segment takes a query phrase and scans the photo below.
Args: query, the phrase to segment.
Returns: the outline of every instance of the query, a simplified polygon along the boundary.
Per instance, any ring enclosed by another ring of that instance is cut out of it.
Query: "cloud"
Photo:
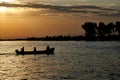
[[[8,3],[0,3],[0,6],[10,7],[17,8],[29,8],[38,9],[38,10],[42,8],[47,9],[48,9],[49,12],[58,13],[69,13],[74,14],[78,13],[76,14],[80,13],[81,15],[81,13],[88,14],[89,13],[94,15],[105,16],[115,16],[120,17],[120,10],[118,9],[105,8],[96,6],[94,5],[86,5],[72,6],[59,6],[47,4],[40,4],[30,3],[22,4]]]

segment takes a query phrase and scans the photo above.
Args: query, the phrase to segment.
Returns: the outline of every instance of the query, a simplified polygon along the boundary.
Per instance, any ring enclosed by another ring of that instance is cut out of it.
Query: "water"
[[[1,41],[0,44],[0,80],[25,80],[23,79],[30,80],[120,80],[120,42],[113,41],[109,42],[93,42],[77,41],[61,41],[63,42],[57,41]],[[55,55],[49,55],[49,56],[44,54],[42,55],[24,55],[26,56],[18,55],[20,56],[15,55],[15,49],[19,49],[24,46],[25,48],[25,50],[33,50],[33,47],[36,46],[37,48],[37,50],[45,49],[47,45],[49,45],[56,48],[55,51]]]

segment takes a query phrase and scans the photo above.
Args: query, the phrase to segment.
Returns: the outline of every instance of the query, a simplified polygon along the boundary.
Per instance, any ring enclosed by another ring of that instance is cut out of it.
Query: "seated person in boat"
[[[34,47],[34,52],[36,52],[36,47]]]

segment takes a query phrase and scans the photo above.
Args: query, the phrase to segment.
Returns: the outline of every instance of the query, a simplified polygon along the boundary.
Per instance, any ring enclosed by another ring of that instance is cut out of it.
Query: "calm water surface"
[[[61,42],[57,41],[13,41],[1,41],[0,44],[0,80],[25,80],[23,79],[30,80],[120,80],[120,42],[113,41],[109,42],[92,42],[78,41],[80,42],[74,41],[65,41]],[[33,50],[33,47],[36,46],[37,48],[37,50],[41,50],[45,49],[47,45],[49,45],[56,48],[55,51],[55,55],[49,55],[49,56],[42,54],[44,55],[24,55],[26,56],[18,55],[20,56],[15,55],[15,49],[19,49],[24,46],[25,48],[25,50]]]

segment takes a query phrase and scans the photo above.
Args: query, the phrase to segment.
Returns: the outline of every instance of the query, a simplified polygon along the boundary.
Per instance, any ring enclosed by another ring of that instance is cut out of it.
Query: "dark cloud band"
[[[14,4],[10,3],[0,3],[0,6],[11,7],[18,8],[16,7],[29,8],[33,8],[37,9],[42,8],[50,10],[48,11],[56,12],[61,13],[59,12],[68,13],[89,13],[97,15],[106,16],[116,16],[120,17],[120,10],[113,9],[100,7],[93,5],[88,5],[74,6],[58,6],[52,5],[48,4],[50,5],[44,4],[38,4],[32,3],[20,4],[16,4],[12,3]]]

